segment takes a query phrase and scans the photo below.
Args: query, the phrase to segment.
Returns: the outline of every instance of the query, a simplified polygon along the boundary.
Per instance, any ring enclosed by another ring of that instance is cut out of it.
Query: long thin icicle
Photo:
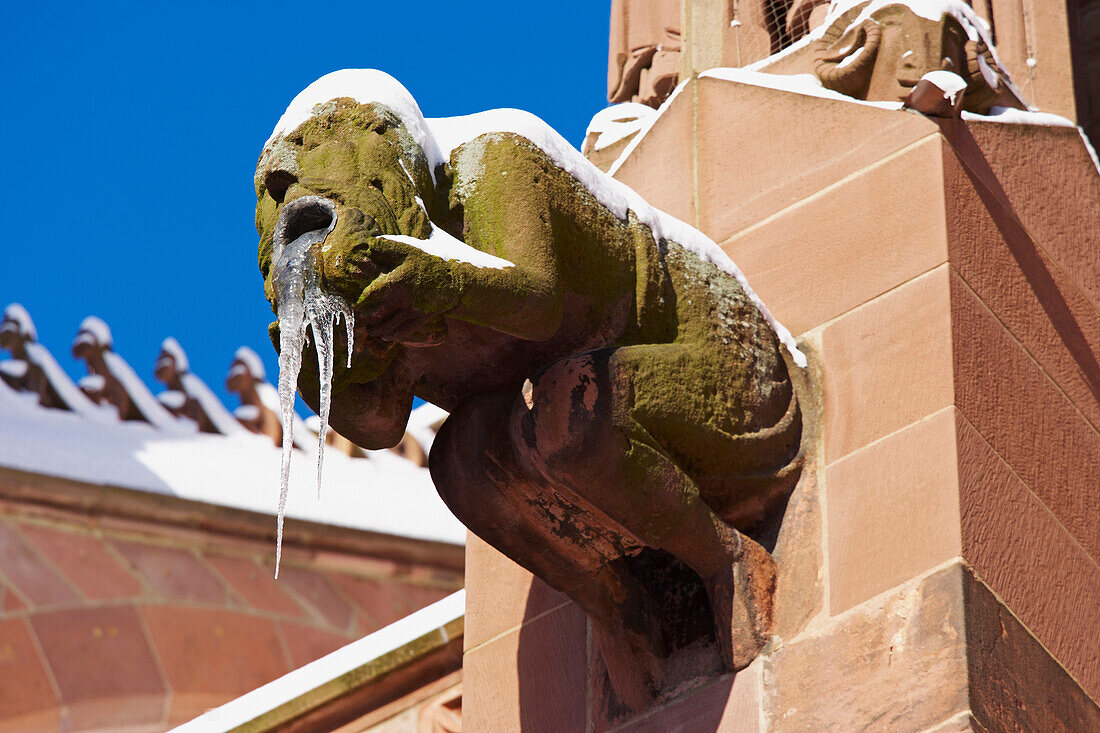
[[[277,301],[277,314],[280,326],[279,391],[283,430],[282,458],[277,523],[275,577],[278,578],[281,556],[283,529],[293,443],[294,406],[302,355],[307,339],[307,327],[311,327],[317,353],[320,376],[319,393],[319,412],[320,422],[317,473],[318,497],[320,493],[323,457],[330,407],[334,355],[333,338],[334,323],[339,316],[344,318],[347,335],[348,367],[352,363],[354,318],[350,306],[341,297],[321,291],[316,250],[331,230],[331,226],[326,230],[317,230],[305,233],[276,253],[276,267],[274,277]]]

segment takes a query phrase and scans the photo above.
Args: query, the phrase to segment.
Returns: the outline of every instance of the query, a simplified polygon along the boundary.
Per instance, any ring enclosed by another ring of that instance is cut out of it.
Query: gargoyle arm
[[[465,245],[508,261],[512,265],[498,268],[475,265],[418,252],[407,244],[403,262],[366,289],[357,306],[365,311],[390,317],[392,311],[409,306],[427,318],[442,315],[480,325],[526,340],[544,340],[553,335],[561,323],[564,302],[553,225],[553,202],[540,182],[547,179],[547,166],[555,165],[543,152],[512,134],[489,141],[476,161],[467,159],[460,151],[454,155],[456,187],[452,196],[462,211]],[[463,180],[467,167],[477,167],[469,181]]]

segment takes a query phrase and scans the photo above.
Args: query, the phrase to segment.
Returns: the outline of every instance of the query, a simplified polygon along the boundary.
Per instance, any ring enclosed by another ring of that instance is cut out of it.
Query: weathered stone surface
[[[140,595],[141,589],[136,579],[122,567],[118,560],[108,552],[102,541],[91,535],[68,532],[39,525],[21,524],[20,530],[36,547],[53,561],[80,590],[89,599],[127,598]]]
[[[964,616],[961,565],[952,565],[894,590],[811,629],[804,637],[782,646],[765,659],[763,682],[766,729],[778,731],[877,729],[886,730],[920,730],[931,727],[968,708]]]
[[[474,731],[521,731],[535,733],[557,733],[585,730],[586,714],[585,664],[586,652],[585,615],[575,604],[568,604],[469,652],[464,657],[464,725]]]
[[[257,609],[281,615],[301,618],[304,614],[302,607],[293,601],[273,577],[269,570],[248,557],[234,557],[226,555],[207,554],[202,557],[222,578],[245,603]]]
[[[803,630],[810,619],[822,611],[825,605],[823,555],[822,507],[819,474],[823,469],[819,464],[807,467],[794,491],[783,515],[773,551],[777,568],[777,578],[773,634],[784,639],[791,639]]]
[[[279,629],[285,644],[289,659],[289,665],[291,669],[296,669],[340,648],[354,641],[356,637],[332,633],[301,624],[297,624],[283,621],[279,623]]]
[[[705,688],[674,702],[650,715],[630,722],[616,729],[615,733],[715,733],[755,733],[760,730],[760,677],[763,660],[760,660],[733,676],[722,677]]]
[[[946,264],[881,296],[828,325],[822,332],[822,360],[825,365],[825,461],[829,464],[953,403],[949,276]]]
[[[955,414],[958,443],[963,557],[1029,630],[1094,698],[1100,699],[1100,634],[1088,633],[1087,625],[1100,607],[1100,569],[1057,519],[1027,487],[962,414]]]
[[[57,729],[60,719],[59,702],[54,692],[25,620],[21,619],[0,620],[0,730],[36,730]]]
[[[693,80],[697,97],[698,226],[710,237],[721,243],[743,229],[834,184],[929,135],[938,134],[938,127],[925,117],[711,78]],[[779,164],[800,151],[814,151],[812,164],[798,166]],[[658,177],[639,193],[647,197],[663,183]],[[814,121],[810,124],[773,124],[776,119]]]
[[[173,693],[173,708],[199,712],[250,691],[289,671],[290,666],[282,650],[275,624],[272,620],[229,611],[168,606],[145,606],[141,612]]]
[[[333,586],[324,575],[303,567],[286,566],[280,573],[280,581],[284,583],[296,593],[298,597],[306,601],[308,607],[318,620],[322,620],[338,631],[347,632],[353,619],[353,606]]]
[[[116,727],[154,724],[162,718],[166,688],[137,613],[130,607],[100,607],[96,608],[74,608],[37,614],[30,620],[67,710],[67,725],[74,729]]]
[[[932,134],[748,227],[723,242],[723,249],[737,262],[771,310],[793,333],[802,333],[839,316],[948,261],[943,200],[942,157],[943,138]],[[874,200],[876,209],[874,227],[867,227],[866,202]],[[729,192],[739,198],[746,194]]]
[[[1082,415],[988,309],[957,276],[951,276],[952,332],[955,392],[957,408],[1094,559],[1100,558],[1100,493],[1083,488],[1100,486],[1100,434]]]
[[[727,0],[691,0],[684,3],[684,55],[681,77],[687,78],[704,70],[719,67],[740,67],[761,59],[778,50],[781,39],[782,21],[777,23],[772,14],[773,6],[766,3],[732,3]]]
[[[178,600],[189,600],[217,604],[225,603],[226,588],[213,572],[193,553],[184,548],[125,541],[115,541],[110,544],[150,586],[167,598]]]
[[[467,541],[467,588],[465,649],[468,651],[504,633],[512,630],[546,613],[571,602],[566,595],[553,589],[488,544],[471,534]]]
[[[963,575],[966,610],[966,637],[970,704],[974,715],[989,731],[1012,730],[1037,731],[1090,731],[1100,729],[1100,707],[1080,688],[1076,682],[978,578],[968,572]],[[1095,612],[1080,619],[1084,624],[1095,623]]]
[[[64,603],[72,603],[79,599],[78,593],[21,535],[14,524],[0,519],[0,570],[21,594],[37,606],[48,606]]]
[[[695,199],[696,195],[694,135],[695,103],[694,95],[697,82],[692,81],[666,108],[656,123],[637,144],[635,148],[615,172],[615,178],[634,188],[654,206],[688,223],[696,223]]]
[[[1100,177],[1072,128],[982,124],[948,127],[943,167],[951,263],[961,278],[1094,425],[1100,429],[1100,318],[1095,305],[1100,302],[1100,265],[1093,253],[1100,251],[1100,233],[1089,223],[1100,219]],[[1049,200],[1063,201],[1065,208],[1048,206]]]
[[[833,616],[960,555],[958,479],[954,409],[949,407],[831,465],[826,471],[829,575],[829,610]]]

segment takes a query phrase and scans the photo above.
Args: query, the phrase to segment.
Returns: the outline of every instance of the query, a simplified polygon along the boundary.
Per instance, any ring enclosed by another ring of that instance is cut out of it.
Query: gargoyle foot
[[[767,642],[772,624],[774,594],[776,583],[775,562],[764,548],[745,536],[740,535],[742,550],[740,559],[704,580],[711,604],[717,637],[725,666],[731,671],[737,671],[749,665],[759,654]]]
[[[646,710],[659,695],[663,684],[662,660],[667,655],[656,605],[651,597],[624,571],[605,565],[580,596],[588,601],[599,599],[588,608],[592,620],[593,642],[602,658],[616,696],[623,704],[635,711]]]
[[[597,620],[593,620],[593,643],[602,658],[615,695],[623,705],[633,711],[641,711],[650,707],[660,694],[663,685],[662,658],[654,647],[650,635],[627,628],[613,628]]]

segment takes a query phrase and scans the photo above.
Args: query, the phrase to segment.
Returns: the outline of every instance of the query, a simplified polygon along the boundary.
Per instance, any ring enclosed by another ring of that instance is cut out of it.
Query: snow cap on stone
[[[850,27],[858,25],[880,9],[895,5],[907,6],[915,15],[938,22],[944,16],[954,17],[963,27],[971,41],[984,40],[992,50],[994,46],[991,38],[989,24],[976,13],[972,7],[962,0],[870,0],[833,0],[822,24],[808,35],[817,38],[824,34],[825,30],[838,18],[853,8],[866,3],[857,18],[851,22]]]
[[[37,341],[37,333],[34,323],[26,309],[20,303],[12,303],[6,307],[3,313],[3,320],[15,326],[18,330],[19,335],[27,337],[32,341]]]
[[[586,130],[586,138],[596,132],[597,137],[593,145],[593,150],[600,150],[613,144],[634,133],[639,131],[645,126],[648,119],[655,116],[657,112],[654,108],[638,103],[623,103],[608,107],[595,114],[591,120]]]
[[[255,379],[266,380],[266,371],[260,358],[255,351],[246,346],[242,346],[234,353],[234,360],[239,361],[246,366],[248,370]]]
[[[944,93],[944,97],[950,104],[954,105],[958,94],[962,92],[966,89],[967,83],[957,74],[950,71],[940,70],[935,70],[924,75],[921,79],[934,85]]]
[[[103,320],[95,316],[89,316],[82,321],[78,330],[77,338],[73,343],[88,342],[109,349],[113,348],[113,340],[110,328]]]
[[[161,351],[174,359],[177,372],[182,374],[189,371],[189,360],[184,350],[177,340],[173,337],[168,337],[161,342]]]
[[[276,125],[265,146],[269,146],[276,138],[287,135],[320,111],[319,106],[338,98],[350,98],[361,104],[380,103],[392,110],[402,121],[410,134],[423,151],[433,175],[436,167],[444,161],[415,100],[400,82],[384,72],[372,69],[346,69],[330,73],[318,79],[308,86],[294,98]]]
[[[100,374],[87,374],[79,379],[78,386],[82,389],[91,392],[99,392],[105,389],[106,385],[106,380],[104,376]]]

